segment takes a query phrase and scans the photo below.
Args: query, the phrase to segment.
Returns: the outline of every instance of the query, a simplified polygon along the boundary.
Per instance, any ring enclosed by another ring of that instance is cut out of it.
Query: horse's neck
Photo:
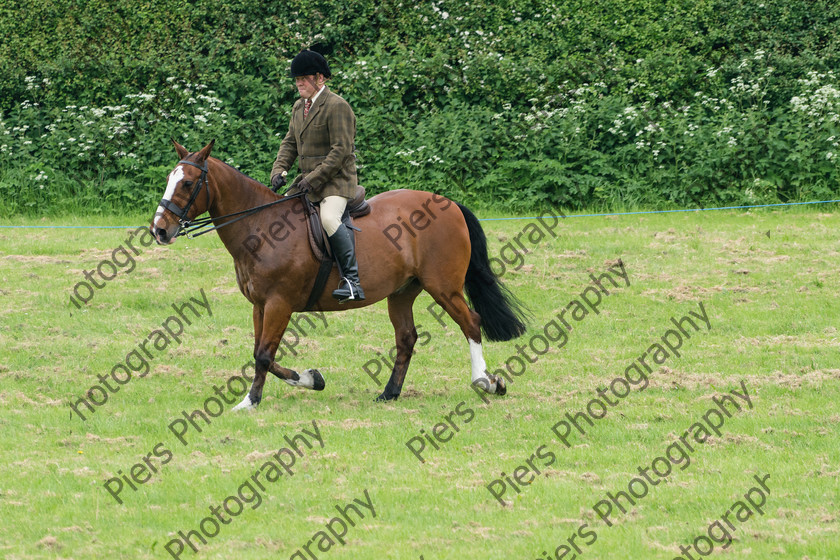
[[[210,169],[208,174],[213,184],[213,193],[209,213],[217,227],[240,216],[217,219],[216,218],[243,211],[277,200],[278,196],[267,188],[250,178],[217,160],[210,158]],[[247,237],[253,233],[254,218],[244,218],[236,222],[217,230],[218,235],[229,251],[235,257],[240,252]],[[259,220],[261,212],[257,212],[254,216]]]

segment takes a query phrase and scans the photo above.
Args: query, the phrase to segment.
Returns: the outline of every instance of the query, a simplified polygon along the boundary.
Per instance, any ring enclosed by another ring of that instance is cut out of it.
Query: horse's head
[[[209,209],[210,199],[209,186],[207,182],[207,160],[214,144],[214,140],[196,153],[192,153],[172,139],[180,161],[168,176],[166,190],[154,216],[150,229],[158,244],[169,244],[174,242],[182,225],[187,225],[198,216]]]

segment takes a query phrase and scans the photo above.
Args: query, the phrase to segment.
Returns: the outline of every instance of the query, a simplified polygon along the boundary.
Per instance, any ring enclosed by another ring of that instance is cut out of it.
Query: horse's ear
[[[197,159],[199,161],[205,161],[209,156],[212,149],[214,145],[215,140],[214,138],[211,142],[199,151]]]
[[[178,155],[180,159],[184,159],[190,152],[171,137],[171,141],[175,148]]]

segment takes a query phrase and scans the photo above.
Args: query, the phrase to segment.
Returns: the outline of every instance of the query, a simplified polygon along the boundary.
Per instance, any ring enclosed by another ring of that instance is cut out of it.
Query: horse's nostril
[[[156,234],[157,232],[157,237],[162,240],[166,240],[167,238],[167,234],[165,229],[159,228],[158,228]]]

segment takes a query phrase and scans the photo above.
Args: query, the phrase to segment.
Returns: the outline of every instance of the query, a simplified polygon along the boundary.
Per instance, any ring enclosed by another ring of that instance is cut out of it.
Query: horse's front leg
[[[319,371],[315,369],[308,369],[302,373],[280,366],[278,362],[272,361],[269,367],[269,371],[277,377],[292,386],[303,387],[320,391],[326,386],[323,378]],[[254,345],[254,355],[256,359],[259,348],[263,328],[264,314],[263,309],[254,304],[253,310],[254,336],[255,340]]]
[[[291,386],[300,387],[320,391],[325,388],[325,381],[321,373],[316,369],[308,369],[300,373],[296,371],[280,366],[278,362],[273,361],[268,370],[277,377],[281,379]]]
[[[295,373],[284,368],[271,368],[277,349],[291,317],[291,307],[283,300],[276,299],[269,301],[262,310],[255,305],[253,313],[255,336],[255,345],[254,349],[255,369],[254,380],[250,390],[241,403],[232,410],[254,409],[260,403],[267,372],[271,369],[273,373],[284,379],[291,379],[291,375],[287,378],[283,371]]]
[[[263,328],[263,319],[264,315],[262,307],[255,304],[253,304],[252,317],[254,328],[254,344],[253,355],[256,355],[261,337]]]

